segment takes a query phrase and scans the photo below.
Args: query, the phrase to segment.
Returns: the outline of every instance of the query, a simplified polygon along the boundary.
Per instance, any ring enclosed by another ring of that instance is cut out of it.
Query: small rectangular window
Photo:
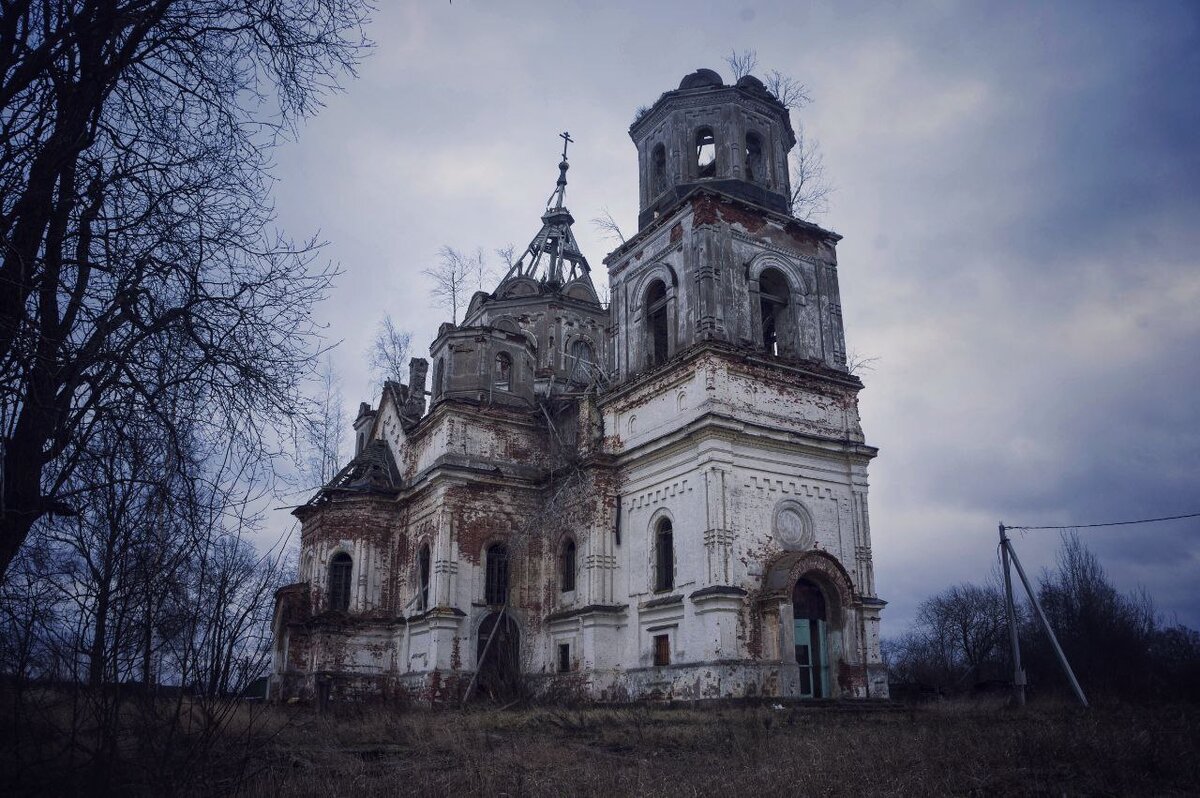
[[[558,645],[558,672],[563,673],[569,672],[571,669],[570,644],[563,643]]]
[[[669,635],[664,634],[654,636],[653,640],[654,644],[654,666],[666,666],[670,664],[670,640]]]

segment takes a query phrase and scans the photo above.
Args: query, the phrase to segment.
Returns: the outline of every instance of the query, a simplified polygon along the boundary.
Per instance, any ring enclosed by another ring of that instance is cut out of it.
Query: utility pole
[[[1065,655],[1037,597],[1009,540],[1005,539],[1004,543],[1020,578],[1033,605],[1040,621],[1050,641],[1060,663],[1078,699],[1086,709],[1089,705],[1082,689]]]
[[[1010,562],[1009,541],[1007,537],[1005,525],[1001,522],[999,526],[999,533],[1004,575],[1004,581],[1011,653],[1013,665],[1013,698],[1017,706],[1024,706],[1026,701],[1025,690],[1025,675],[1021,665],[1020,649],[1010,570]]]

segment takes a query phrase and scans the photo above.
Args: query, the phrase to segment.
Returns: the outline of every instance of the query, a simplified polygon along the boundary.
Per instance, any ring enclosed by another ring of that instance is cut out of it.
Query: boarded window
[[[674,582],[673,530],[670,520],[662,519],[658,525],[655,538],[655,548],[656,568],[655,591],[664,591],[673,589]]]
[[[657,196],[666,190],[667,185],[666,172],[666,153],[665,146],[660,143],[654,148],[652,158],[652,171],[651,194],[652,198]]]
[[[563,545],[560,557],[560,583],[562,592],[574,591],[576,587],[576,543],[568,538]]]
[[[756,133],[748,133],[746,137],[745,166],[746,179],[751,182],[765,183],[765,171],[763,163],[763,151],[761,138]]]
[[[509,558],[507,548],[504,544],[496,543],[487,548],[486,558],[485,602],[490,605],[500,605],[506,603],[509,586]]]
[[[787,326],[788,284],[782,273],[774,269],[766,269],[759,278],[759,297],[762,328],[760,340],[764,350],[769,354],[776,355],[783,354],[781,347],[781,333]]]
[[[439,358],[435,364],[434,369],[432,392],[432,398],[435,400],[440,397],[444,389],[444,360]]]
[[[344,612],[349,610],[352,566],[352,558],[347,554],[343,552],[337,554],[332,558],[329,568],[329,610]]]
[[[578,368],[581,374],[586,374],[586,368],[595,362],[595,357],[594,352],[590,344],[586,340],[578,339],[572,344],[571,351],[572,368]]]
[[[654,647],[654,666],[666,666],[670,664],[670,638],[668,634],[654,635],[653,641]]]
[[[431,560],[430,550],[428,545],[423,545],[420,550],[418,560],[420,595],[420,602],[419,607],[422,611],[428,609],[429,603]]]
[[[668,313],[668,300],[665,285],[661,280],[655,280],[649,287],[646,294],[646,316],[648,328],[648,344],[651,366],[656,366],[665,363],[669,356]]]
[[[512,360],[508,353],[501,352],[495,357],[494,372],[494,387],[498,390],[502,390],[506,391],[511,390],[511,382]]]
[[[571,668],[570,645],[566,643],[562,643],[558,645],[558,672],[563,673],[569,672]]]
[[[716,175],[716,151],[714,134],[710,128],[702,128],[697,131],[695,142],[695,164],[697,178],[710,178]]]

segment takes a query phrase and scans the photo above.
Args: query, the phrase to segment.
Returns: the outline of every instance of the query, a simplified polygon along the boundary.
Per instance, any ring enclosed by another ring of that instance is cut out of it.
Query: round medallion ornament
[[[814,538],[810,521],[805,510],[795,506],[784,506],[777,511],[775,518],[775,535],[785,550],[807,550],[813,548]]]

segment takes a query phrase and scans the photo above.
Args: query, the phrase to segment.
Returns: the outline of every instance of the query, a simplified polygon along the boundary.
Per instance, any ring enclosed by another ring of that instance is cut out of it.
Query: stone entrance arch
[[[850,578],[837,560],[823,552],[810,550],[803,552],[786,552],[779,556],[765,572],[762,623],[775,626],[770,636],[778,640],[778,654],[781,665],[781,692],[785,695],[806,698],[830,698],[840,696],[839,671],[846,659],[856,660],[857,636],[854,632],[857,602]]]

